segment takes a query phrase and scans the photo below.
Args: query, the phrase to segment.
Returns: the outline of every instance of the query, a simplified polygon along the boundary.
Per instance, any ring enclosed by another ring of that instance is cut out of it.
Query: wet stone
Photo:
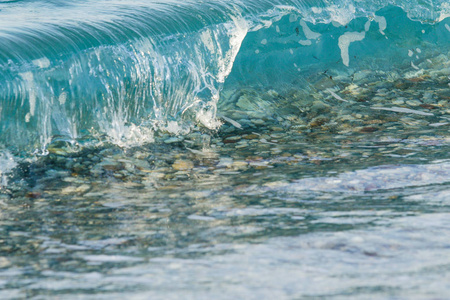
[[[275,131],[285,131],[283,127],[276,126],[272,126],[271,125],[270,130]]]
[[[241,137],[239,136],[229,136],[231,137],[227,137],[222,141],[226,144],[229,144],[239,142],[237,141],[241,140]]]
[[[260,119],[251,119],[251,122],[256,125],[262,125],[266,123],[264,120]]]
[[[408,106],[414,106],[412,107],[418,106],[422,104],[422,102],[418,100],[408,100],[407,102],[406,100],[406,104],[410,105]]]
[[[193,162],[189,160],[177,160],[172,164],[172,168],[175,170],[180,171],[185,170],[189,170],[193,168],[194,166]]]
[[[0,269],[2,269],[10,266],[11,264],[11,262],[5,257],[0,257]]]
[[[376,127],[364,127],[360,129],[360,132],[365,133],[370,133],[380,130]]]
[[[331,106],[327,104],[322,101],[318,100],[314,101],[310,109],[310,113],[315,116],[326,113],[329,111],[330,111]]]
[[[326,117],[320,116],[315,118],[310,122],[309,126],[312,127],[318,127],[323,125],[328,122],[329,122],[329,119]]]
[[[165,139],[164,142],[165,144],[169,144],[181,142],[183,141],[183,138],[179,137],[170,137],[172,138]]]
[[[223,167],[227,168],[231,166],[233,162],[233,159],[229,157],[221,157],[217,165],[218,168],[225,168]]]
[[[76,187],[74,186],[68,186],[66,187],[61,190],[61,194],[64,195],[66,195],[76,193]]]
[[[122,163],[118,162],[119,161],[108,160],[104,160],[99,164],[104,170],[111,171],[117,171],[122,169],[123,167]]]
[[[114,177],[118,179],[120,179],[124,178],[124,175],[120,173],[114,173],[113,176]]]
[[[248,134],[241,137],[244,139],[250,140],[257,139],[259,138],[259,135],[255,134]]]
[[[403,105],[405,103],[404,99],[403,99],[397,98],[399,99],[395,99],[391,102],[395,105]]]
[[[148,157],[148,153],[142,152],[143,151],[138,151],[134,153],[133,157],[137,159],[142,160],[146,159]]]
[[[437,106],[430,104],[421,104],[419,105],[421,108],[428,109],[434,109],[438,108]]]
[[[75,189],[75,192],[80,193],[84,193],[88,191],[91,187],[91,186],[87,184],[84,184],[80,186]]]
[[[232,169],[241,170],[247,169],[248,165],[248,163],[244,161],[234,161],[231,165],[231,167]]]
[[[84,166],[83,165],[79,163],[75,163],[73,166],[73,171],[78,173],[84,170]]]
[[[250,145],[246,142],[241,142],[237,144],[236,144],[235,148],[239,149],[240,148],[244,148],[249,146]]]
[[[92,168],[90,171],[90,172],[93,176],[97,177],[102,175],[104,171],[100,168],[98,167],[94,167],[96,168]]]

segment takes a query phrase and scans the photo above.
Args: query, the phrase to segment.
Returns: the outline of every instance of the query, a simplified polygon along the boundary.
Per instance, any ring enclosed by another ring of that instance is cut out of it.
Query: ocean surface
[[[446,299],[450,297],[450,93],[450,3],[443,0],[334,0],[184,0],[79,0],[0,0],[0,299]]]

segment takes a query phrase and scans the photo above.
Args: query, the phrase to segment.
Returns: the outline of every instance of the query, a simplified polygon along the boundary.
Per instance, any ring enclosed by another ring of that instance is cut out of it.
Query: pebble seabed
[[[48,147],[49,155],[20,163],[7,178],[8,184],[0,189],[0,299],[103,298],[127,296],[134,299],[194,299],[244,297],[249,299],[306,297],[418,299],[448,295],[450,291],[446,283],[450,274],[448,250],[450,242],[444,238],[450,231],[449,215],[450,147],[450,69],[448,56],[440,55],[429,59],[417,70],[389,72],[360,71],[352,76],[321,74],[311,79],[313,90],[307,93],[294,90],[284,92],[251,90],[225,91],[230,99],[223,102],[223,126],[214,133],[200,128],[180,137],[161,132],[155,133],[155,143],[125,149],[106,143],[76,149],[65,143],[54,143]]]

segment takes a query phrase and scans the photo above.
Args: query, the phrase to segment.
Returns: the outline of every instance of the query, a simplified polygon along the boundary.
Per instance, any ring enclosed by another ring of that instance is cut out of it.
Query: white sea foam
[[[321,35],[320,33],[314,32],[311,30],[305,22],[306,21],[302,20],[301,19],[300,24],[302,28],[306,38],[311,40],[312,39],[314,40],[319,38]]]
[[[33,64],[38,67],[44,69],[49,67],[50,65],[50,60],[46,57],[42,57],[44,58],[37,59],[32,61]]]
[[[344,26],[354,19],[356,11],[356,8],[351,4],[346,7],[339,7],[336,5],[330,5],[325,9],[329,12],[331,21],[337,22],[343,26]]]
[[[382,35],[385,35],[384,31],[387,27],[387,22],[385,18],[386,17],[379,16],[375,16],[374,19],[378,24],[379,26],[379,30]]]
[[[352,42],[361,41],[365,38],[365,31],[361,32],[347,32],[340,36],[339,38],[338,45],[341,51],[341,56],[343,63],[345,66],[349,66],[349,47]]]
[[[433,184],[442,184],[450,181],[450,162],[422,165],[391,165],[381,166],[349,172],[345,172],[333,177],[306,178],[299,180],[284,188],[294,191],[301,191],[305,190],[318,191],[361,192],[388,189],[402,188],[410,186],[421,186]]]
[[[298,43],[304,46],[308,46],[312,44],[311,40],[299,40],[299,41]]]
[[[109,141],[119,146],[124,148],[128,148],[141,145],[146,143],[150,143],[154,142],[154,134],[152,129],[141,126],[137,126],[134,124],[126,125],[120,121],[120,123],[112,122],[106,132],[109,138]]]

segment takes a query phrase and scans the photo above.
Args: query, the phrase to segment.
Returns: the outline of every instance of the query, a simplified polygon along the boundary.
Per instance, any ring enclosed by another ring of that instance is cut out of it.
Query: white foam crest
[[[343,26],[347,25],[350,21],[352,21],[355,17],[356,10],[353,4],[351,4],[345,7],[339,7],[336,5],[332,5],[326,8],[330,15],[330,21],[332,21],[340,24]]]
[[[249,29],[249,24],[244,18],[240,17],[232,17],[233,22],[226,25],[228,30],[229,42],[229,50],[225,54],[223,59],[220,64],[218,78],[218,82],[223,83],[225,79],[230,73],[232,69],[235,59],[239,51],[243,41]]]
[[[450,3],[446,2],[448,3],[442,3],[440,6],[440,13],[439,17],[437,21],[440,22],[444,20],[445,19],[450,17]],[[450,29],[446,23],[446,27],[450,32]]]
[[[195,86],[192,100],[188,101],[181,109],[181,116],[185,115],[188,110],[193,113],[195,120],[207,128],[214,129],[218,128],[222,123],[216,118],[217,104],[219,98],[219,94],[223,84],[233,68],[234,62],[249,29],[249,23],[242,17],[238,15],[231,15],[231,21],[220,25],[212,30],[207,29],[200,34],[200,43],[194,46],[195,52],[195,63],[190,66],[190,71],[191,79]],[[208,90],[211,94],[209,99],[202,99],[197,95]],[[205,56],[197,54],[204,52],[206,50],[210,54]]]

